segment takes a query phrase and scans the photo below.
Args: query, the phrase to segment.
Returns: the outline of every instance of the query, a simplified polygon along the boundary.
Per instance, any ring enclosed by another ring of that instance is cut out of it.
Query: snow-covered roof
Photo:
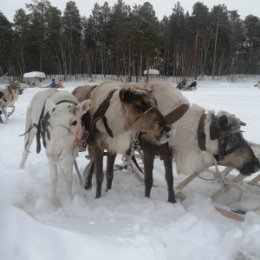
[[[151,75],[159,75],[160,73],[158,70],[154,69],[149,69],[144,71],[144,75],[148,75],[146,74]]]
[[[27,79],[30,78],[46,78],[46,76],[44,72],[34,71],[26,73],[23,75],[24,80],[26,77]]]

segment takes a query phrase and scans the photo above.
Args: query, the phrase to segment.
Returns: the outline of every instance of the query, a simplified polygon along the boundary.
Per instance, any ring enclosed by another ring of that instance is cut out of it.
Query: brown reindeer
[[[0,111],[1,109],[5,117],[6,121],[8,121],[8,117],[9,117],[14,113],[15,109],[15,103],[18,98],[19,95],[23,93],[23,90],[18,82],[14,81],[15,82],[10,82],[6,87],[4,91],[0,91]],[[8,113],[7,108],[12,108],[11,112]]]
[[[145,89],[142,85],[136,84],[121,84],[106,81],[95,87],[86,87],[90,97],[92,106],[90,110],[91,122],[91,127],[90,131],[92,136],[92,144],[96,173],[96,198],[101,197],[101,189],[103,178],[103,160],[104,150],[108,149],[108,157],[107,161],[108,165],[113,165],[117,153],[124,154],[129,149],[132,139],[133,131],[140,131],[146,133],[160,143],[167,142],[171,134],[171,128],[168,127],[164,118],[158,109],[156,101],[150,90]],[[113,167],[107,167],[107,190],[111,189],[113,177]],[[74,89],[73,93],[77,97],[83,97],[79,93],[78,89]]]

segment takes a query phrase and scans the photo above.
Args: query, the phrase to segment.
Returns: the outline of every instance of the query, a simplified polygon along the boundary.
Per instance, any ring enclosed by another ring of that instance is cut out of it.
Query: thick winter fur
[[[77,96],[78,101],[81,102],[89,98],[90,98],[90,93],[92,89],[95,86],[91,85],[83,85],[85,86],[80,86],[76,88],[72,91],[72,93],[76,98]]]
[[[171,163],[166,161],[167,154],[172,154],[175,161],[178,173],[187,174],[199,173],[206,169],[214,164],[214,158],[220,154],[219,149],[218,139],[211,140],[210,135],[210,126],[212,122],[212,118],[213,112],[207,111],[203,108],[193,103],[189,109],[173,126],[176,132],[170,139],[168,143],[169,147],[168,152],[164,152],[164,159],[168,189],[170,189],[168,201],[175,202],[172,184],[173,179],[172,174]],[[251,148],[243,137],[241,131],[232,134],[232,138],[241,138],[241,146],[233,152],[218,160],[218,164],[237,168],[241,173],[246,175],[254,172],[259,168],[259,163],[254,154]],[[150,83],[150,88],[157,101],[159,110],[165,115],[182,104],[189,104],[188,100],[185,98],[179,90],[168,83],[160,82]],[[149,198],[152,185],[152,171],[153,155],[151,151],[155,153],[159,151],[147,143],[153,144],[153,139],[143,136],[145,167],[145,175],[148,179],[146,183],[146,190],[145,195]],[[200,149],[198,141],[198,129],[200,118],[206,112],[206,117],[204,121],[204,130],[206,137],[206,152]],[[226,124],[232,128],[240,128],[240,120],[232,114],[222,111],[217,114],[217,119],[224,115],[227,120]],[[228,143],[227,148],[232,148],[232,143]]]
[[[195,104],[193,104],[183,117],[174,124],[176,131],[175,137],[168,141],[173,150],[173,156],[175,160],[176,164],[177,172],[180,173],[189,175],[195,172],[200,172],[207,168],[213,164],[213,159],[212,154],[201,150],[198,145],[197,132],[198,127],[200,118],[205,111],[203,108]],[[218,141],[210,142],[208,139],[208,146],[212,145],[216,146]]]
[[[96,197],[101,197],[101,188],[103,177],[103,171],[102,166],[104,149],[108,150],[111,156],[112,162],[115,158],[116,153],[124,154],[129,149],[132,135],[135,130],[144,132],[157,138],[161,142],[167,141],[170,133],[170,128],[166,126],[166,122],[164,118],[157,108],[157,103],[150,90],[145,89],[144,86],[137,84],[119,84],[114,82],[106,81],[101,84],[92,90],[90,95],[92,105],[90,111],[93,120],[95,113],[111,93],[111,91],[114,91],[110,99],[109,104],[103,116],[106,118],[107,124],[113,135],[109,134],[102,119],[96,121],[94,126],[94,154],[96,170],[97,184],[97,190]],[[113,170],[109,168],[107,172],[107,189],[111,189],[113,174]]]
[[[56,190],[58,175],[58,168],[66,178],[67,191],[70,196],[72,195],[72,174],[73,164],[79,148],[78,146],[82,136],[81,120],[81,116],[89,110],[90,106],[90,100],[85,100],[79,104],[76,98],[67,91],[60,91],[53,89],[48,89],[35,94],[27,110],[25,129],[25,143],[23,157],[19,168],[23,168],[29,153],[29,150],[36,134],[40,119],[43,111],[44,111],[43,117],[49,112],[48,125],[49,137],[47,131],[46,131],[44,136],[46,141],[46,153],[49,163],[51,182],[51,198],[54,205],[60,205]]]

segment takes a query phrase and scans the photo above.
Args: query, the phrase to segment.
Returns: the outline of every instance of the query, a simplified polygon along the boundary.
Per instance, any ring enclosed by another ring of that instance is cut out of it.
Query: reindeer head
[[[125,109],[126,116],[128,117],[128,121],[130,125],[137,130],[141,132],[147,133],[153,136],[162,143],[168,141],[171,134],[171,127],[167,125],[167,123],[164,117],[158,109],[156,100],[152,94],[151,90],[143,88],[135,87],[132,85],[121,89],[119,95]]]

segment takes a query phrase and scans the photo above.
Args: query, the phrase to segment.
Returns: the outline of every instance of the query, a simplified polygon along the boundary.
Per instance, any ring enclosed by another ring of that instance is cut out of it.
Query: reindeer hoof
[[[168,202],[173,203],[177,203],[176,199],[175,198],[173,199],[168,199]]]
[[[90,190],[92,188],[92,184],[90,183],[88,183],[84,186],[85,190]]]

